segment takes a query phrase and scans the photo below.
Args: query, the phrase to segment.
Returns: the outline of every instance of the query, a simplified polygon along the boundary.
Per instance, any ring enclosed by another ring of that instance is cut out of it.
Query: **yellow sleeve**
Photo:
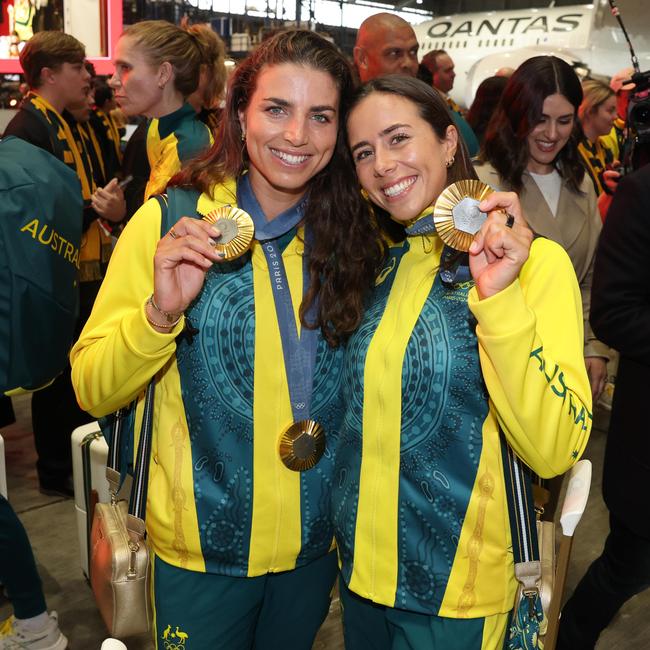
[[[517,454],[540,476],[549,477],[564,473],[583,453],[591,428],[591,392],[583,356],[583,320],[581,298],[573,266],[564,250],[554,242],[540,238],[533,242],[530,254],[517,279],[507,288],[490,298],[479,300],[475,287],[469,294],[469,305],[478,322],[477,332],[482,370],[492,404],[508,441]]]
[[[150,200],[138,210],[121,235],[111,258],[108,269],[90,316],[78,340],[71,351],[72,379],[78,402],[83,409],[98,417],[111,413],[132,401],[176,351],[175,338],[184,326],[184,319],[169,333],[159,333],[150,326],[145,315],[145,304],[153,289],[153,260],[157,244],[160,238],[161,210],[157,200]]]

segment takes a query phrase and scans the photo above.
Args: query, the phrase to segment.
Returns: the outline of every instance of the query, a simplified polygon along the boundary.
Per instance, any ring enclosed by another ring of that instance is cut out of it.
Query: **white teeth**
[[[304,155],[301,156],[288,154],[284,152],[274,149],[272,149],[273,154],[280,158],[285,162],[289,164],[296,165],[300,164],[307,160],[308,156]]]
[[[413,177],[395,184],[382,190],[386,196],[391,197],[398,195],[409,187],[415,182],[415,178]]]

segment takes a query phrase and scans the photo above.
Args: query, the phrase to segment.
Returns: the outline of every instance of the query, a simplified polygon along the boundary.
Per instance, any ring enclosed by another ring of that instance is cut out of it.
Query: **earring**
[[[447,168],[451,167],[454,164],[455,158],[452,154],[452,157],[448,160],[445,162]]]
[[[246,139],[246,135],[243,129],[240,136],[242,143],[245,143]]]
[[[368,192],[364,189],[361,189],[360,192],[362,196],[365,201],[369,201],[369,196]]]

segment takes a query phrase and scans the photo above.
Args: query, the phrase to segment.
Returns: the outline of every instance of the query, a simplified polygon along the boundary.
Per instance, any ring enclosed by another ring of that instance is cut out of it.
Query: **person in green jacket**
[[[395,75],[372,80],[356,93],[347,123],[348,139],[360,184],[374,205],[378,224],[390,223],[391,247],[361,323],[347,344],[343,378],[345,413],[335,452],[332,509],[341,566],[341,591],[346,649],[355,650],[403,650],[415,648],[502,650],[516,588],[499,430],[522,460],[543,478],[565,472],[583,453],[591,427],[591,393],[582,354],[583,329],[580,295],[570,260],[561,247],[548,239],[533,239],[516,194],[494,192],[478,206],[488,214],[464,258],[445,247],[431,216],[437,199],[450,183],[476,178],[465,147],[441,96],[421,81]]]
[[[356,183],[342,131],[353,80],[349,64],[330,42],[309,31],[288,31],[267,40],[234,71],[214,148],[191,164],[168,192],[168,213],[180,219],[161,237],[162,204],[153,198],[136,213],[122,233],[89,322],[72,352],[73,377],[79,403],[98,417],[112,412],[139,396],[152,377],[157,377],[146,523],[154,555],[153,576],[156,646],[160,647],[182,632],[187,650],[213,648],[310,650],[317,631],[327,613],[337,566],[329,508],[335,447],[341,412],[342,341],[358,326],[364,302],[385,252]],[[255,239],[240,257],[224,260],[213,245],[220,235],[210,221],[194,217],[238,213],[237,209],[248,212],[255,226]],[[302,437],[309,452],[293,447],[301,462],[297,466],[282,449],[302,423],[324,431],[324,438]]]

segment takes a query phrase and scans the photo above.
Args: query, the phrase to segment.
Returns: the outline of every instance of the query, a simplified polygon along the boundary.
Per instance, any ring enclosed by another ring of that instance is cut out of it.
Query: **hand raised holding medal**
[[[496,192],[488,185],[476,180],[465,180],[452,184],[442,192],[435,203],[433,218],[438,234],[445,243],[454,249],[469,252],[471,273],[475,281],[480,298],[487,298],[504,289],[514,281],[528,257],[533,235],[524,218],[518,196],[512,192]]]

